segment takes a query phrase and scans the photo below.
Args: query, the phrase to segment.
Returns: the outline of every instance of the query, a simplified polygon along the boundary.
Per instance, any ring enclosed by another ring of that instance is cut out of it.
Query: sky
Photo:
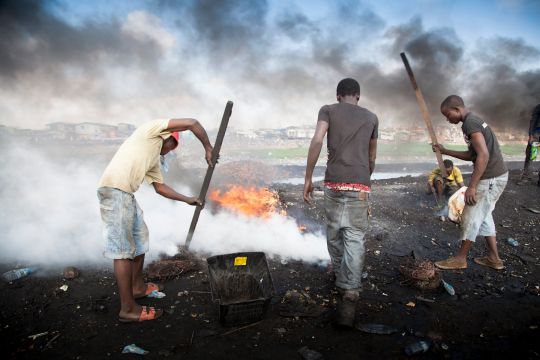
[[[378,114],[381,127],[421,125],[422,117],[399,55],[403,50],[407,55],[434,121],[444,121],[438,110],[440,102],[449,94],[462,94],[467,105],[495,127],[522,129],[526,132],[531,110],[540,101],[540,2],[528,0],[456,1],[429,0],[389,1],[365,1],[189,0],[75,1],[1,0],[0,9],[0,124],[14,127],[42,129],[50,122],[93,122],[113,124],[125,122],[137,125],[156,118],[195,117],[208,129],[217,128],[227,100],[235,102],[230,126],[237,129],[314,125],[320,106],[335,102],[335,89],[339,80],[346,77],[358,79],[362,89],[360,104]]]

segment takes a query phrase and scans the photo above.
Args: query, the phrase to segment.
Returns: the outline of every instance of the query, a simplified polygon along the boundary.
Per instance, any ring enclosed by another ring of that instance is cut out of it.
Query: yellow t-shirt
[[[168,138],[172,134],[167,130],[169,119],[159,119],[144,124],[137,128],[132,135],[127,138],[117,151],[105,170],[99,183],[98,187],[110,187],[119,189],[126,192],[133,193],[137,191],[141,183],[145,180],[150,184],[154,182],[163,183],[163,178],[160,168],[160,154],[164,139]]]
[[[452,186],[456,186],[460,183],[464,183],[463,179],[462,174],[458,167],[457,166],[453,166],[452,172],[450,173],[446,179],[446,184]],[[428,178],[428,182],[433,185],[433,181],[436,177],[441,176],[441,172],[440,168],[435,168],[431,173]]]

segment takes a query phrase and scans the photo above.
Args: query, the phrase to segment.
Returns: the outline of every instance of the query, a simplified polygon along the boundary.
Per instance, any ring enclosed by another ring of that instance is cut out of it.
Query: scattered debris
[[[122,351],[123,354],[128,353],[143,355],[145,355],[149,353],[149,351],[143,349],[134,344],[130,344],[125,346]]]
[[[435,300],[425,298],[421,296],[417,296],[416,299],[420,301],[431,303],[435,303]]]
[[[28,336],[28,338],[34,340],[39,337],[47,335],[49,332],[47,331],[45,332],[43,332]]]
[[[314,301],[306,291],[288,290],[282,299],[280,306],[279,311],[280,316],[287,317],[316,317],[320,315],[322,311],[315,301]]]
[[[148,278],[152,280],[161,282],[171,280],[178,277],[183,274],[197,270],[199,267],[196,262],[192,260],[170,259],[163,260],[157,261],[148,265],[147,271],[148,273]]]
[[[69,267],[65,267],[63,271],[63,277],[66,279],[73,279],[77,278],[80,274],[80,272],[76,267],[68,266]]]
[[[2,277],[5,281],[10,282],[20,279],[29,275],[37,271],[37,268],[33,268],[29,267],[28,268],[16,269],[8,271],[2,274]]]
[[[412,259],[407,260],[405,264],[400,266],[399,270],[405,279],[405,283],[422,290],[426,289],[437,289],[440,285],[441,277],[439,272],[431,261],[427,260],[417,260],[410,258]]]
[[[298,350],[298,352],[302,357],[305,360],[324,360],[324,357],[318,352],[314,350],[309,349],[306,345]]]
[[[398,329],[391,326],[386,325],[382,324],[362,324],[356,323],[355,328],[363,332],[374,334],[385,335],[396,333]]]
[[[68,285],[65,284],[61,286],[60,285],[59,289],[65,292],[68,290]]]
[[[452,296],[456,295],[455,290],[452,285],[443,280],[441,280],[445,290]]]
[[[419,341],[415,343],[413,343],[405,347],[405,353],[409,356],[416,354],[423,353],[427,352],[431,346],[431,342],[427,340],[422,340],[424,341]]]
[[[519,246],[519,242],[513,238],[509,237],[507,240],[507,243],[512,246],[515,247]]]
[[[153,290],[151,293],[146,296],[146,297],[151,298],[156,298],[160,299],[166,296],[166,294],[157,290]]]
[[[55,340],[60,336],[60,333],[59,333],[56,335],[46,343],[43,349],[44,350],[50,347]]]
[[[406,306],[409,307],[413,308],[417,305],[413,302],[411,301],[407,303]]]

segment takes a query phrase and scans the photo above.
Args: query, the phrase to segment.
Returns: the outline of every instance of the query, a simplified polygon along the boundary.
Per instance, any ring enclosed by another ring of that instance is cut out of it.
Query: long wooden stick
[[[204,203],[209,185],[214,171],[225,134],[232,111],[233,103],[232,101],[228,101],[225,108],[220,126],[212,152],[212,161],[211,159],[212,166],[209,165],[200,191],[199,199]],[[185,248],[188,250],[203,206],[197,205],[195,210],[185,243]]]
[[[433,128],[432,124],[427,107],[420,89],[417,84],[413,73],[405,53],[402,52],[400,55],[401,57],[411,82],[416,95],[416,97],[426,125],[428,129],[432,143],[433,144],[438,144],[437,138]],[[437,149],[436,155],[439,167],[441,171],[442,176],[446,178],[448,175],[442,159],[442,154]]]

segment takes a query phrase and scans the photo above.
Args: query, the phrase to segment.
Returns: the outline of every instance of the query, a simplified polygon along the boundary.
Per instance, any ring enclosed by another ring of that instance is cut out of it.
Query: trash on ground
[[[507,243],[512,246],[515,247],[519,246],[519,242],[513,238],[509,237],[507,240]]]
[[[407,303],[406,306],[409,307],[414,307],[417,305],[413,302],[411,301]]]
[[[441,280],[445,290],[452,296],[456,295],[455,294],[455,290],[452,285],[443,280]]]
[[[399,270],[405,279],[404,283],[423,290],[432,289],[437,289],[440,285],[441,277],[439,272],[431,261],[427,260],[416,260],[410,257],[404,264],[399,267]]]
[[[47,331],[45,332],[39,333],[32,335],[28,336],[28,338],[34,340],[39,337],[47,335],[49,332]]]
[[[65,267],[63,271],[63,277],[66,279],[73,279],[77,278],[80,274],[80,272],[76,267],[68,266],[69,267]]]
[[[134,344],[129,344],[131,345],[127,345],[123,348],[122,353],[130,353],[134,354],[145,355],[149,353],[149,351],[143,349]]]
[[[6,281],[9,282],[20,279],[29,275],[33,273],[37,270],[37,268],[27,267],[29,268],[16,269],[8,271],[2,274],[2,278]]]
[[[156,298],[160,299],[166,296],[166,294],[157,290],[153,290],[150,294],[147,295],[148,298]]]
[[[355,328],[363,332],[374,334],[385,335],[396,333],[398,329],[388,325],[380,324],[375,324],[367,323],[369,324],[364,324],[356,323]]]
[[[431,346],[431,342],[427,340],[422,340],[424,341],[419,341],[415,343],[413,343],[405,347],[405,353],[410,356],[411,355],[427,352]]]
[[[321,308],[317,304],[309,295],[307,292],[303,291],[292,290],[288,290],[282,299],[279,308],[279,312],[280,316],[287,317],[315,317],[319,316],[322,312]]]
[[[318,352],[314,350],[309,349],[306,345],[298,350],[298,352],[302,357],[305,360],[324,360],[324,357]]]
[[[540,214],[540,210],[538,209],[527,207],[523,207],[527,210],[534,213],[539,214]]]
[[[167,259],[154,262],[148,265],[147,270],[148,274],[148,278],[157,281],[167,281],[176,278],[182,274],[197,270],[199,268],[196,262],[191,260],[183,260]]]
[[[68,290],[68,285],[65,284],[60,287],[58,288],[61,290],[65,292]]]

